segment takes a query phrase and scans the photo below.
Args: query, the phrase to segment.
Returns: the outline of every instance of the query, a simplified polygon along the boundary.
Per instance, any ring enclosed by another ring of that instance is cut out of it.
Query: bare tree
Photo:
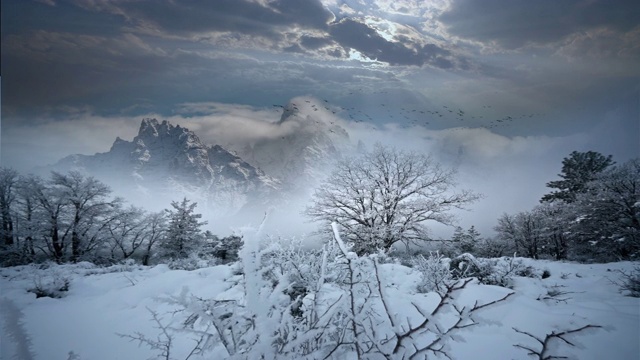
[[[30,181],[29,188],[30,191],[29,196],[33,196],[37,206],[36,216],[38,217],[39,227],[45,247],[37,246],[41,251],[50,256],[58,263],[63,262],[65,253],[67,246],[67,240],[68,231],[64,231],[66,222],[64,216],[67,204],[64,198],[58,189],[47,186],[43,180],[34,176]]]
[[[544,244],[544,226],[541,215],[535,208],[533,211],[525,212],[521,212],[515,215],[503,214],[498,220],[498,225],[494,228],[502,240],[509,242],[515,245],[516,251],[523,251],[524,255],[536,259],[539,257],[541,248]]]
[[[148,265],[152,253],[152,249],[156,244],[165,234],[167,223],[167,219],[164,212],[152,213],[146,213],[143,209],[132,206],[125,209],[118,209],[117,214],[112,221],[107,224],[106,231],[106,238],[109,243],[112,261],[115,261],[140,256],[143,265]]]
[[[146,224],[146,241],[142,258],[142,265],[148,266],[152,255],[152,250],[157,243],[164,237],[167,230],[167,219],[164,212],[149,213],[143,220]]]
[[[454,170],[444,168],[429,156],[410,152],[406,152],[376,144],[372,152],[365,153],[358,157],[345,159],[338,162],[334,171],[315,193],[312,205],[304,212],[315,221],[337,222],[348,240],[354,243],[354,250],[359,254],[370,252],[378,248],[388,249],[397,242],[409,243],[419,240],[427,240],[426,221],[434,221],[449,225],[453,223],[454,218],[450,211],[454,209],[460,209],[480,197],[467,189],[457,192],[450,191],[456,184]]]
[[[111,222],[106,226],[106,231],[110,246],[111,257],[114,261],[131,257],[144,243],[148,225],[144,218],[145,214],[142,209],[131,206],[130,208],[116,210],[117,214]]]
[[[77,261],[81,255],[92,250],[98,245],[96,241],[100,230],[104,229],[110,220],[104,217],[111,217],[110,211],[120,202],[119,198],[114,200],[109,199],[111,191],[108,186],[92,177],[87,177],[78,172],[72,171],[65,175],[52,171],[51,184],[60,191],[64,199],[70,206],[70,224],[72,261]]]
[[[15,206],[12,212],[15,214],[15,222],[14,233],[18,249],[23,261],[29,262],[35,260],[35,243],[41,231],[42,219],[38,216],[37,191],[33,191],[40,186],[40,179],[32,174],[27,176],[21,176],[18,181],[16,188]]]
[[[18,174],[14,169],[4,168],[0,168],[0,214],[2,225],[0,232],[1,241],[4,246],[12,246],[14,241],[13,226],[13,222],[11,208],[12,203],[15,198],[15,186],[18,180]]]

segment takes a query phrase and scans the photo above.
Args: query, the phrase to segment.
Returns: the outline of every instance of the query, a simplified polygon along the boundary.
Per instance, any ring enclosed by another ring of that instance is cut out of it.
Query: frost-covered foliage
[[[587,184],[598,176],[602,172],[615,163],[612,159],[611,155],[605,156],[597,152],[591,151],[583,152],[573,151],[569,156],[564,158],[562,162],[562,171],[559,175],[563,180],[551,181],[547,183],[547,187],[557,190],[543,196],[541,200],[543,202],[561,201],[566,203],[570,203],[576,200],[576,195],[586,192]]]
[[[640,158],[636,158],[616,166],[610,158],[594,152],[580,153],[574,152],[563,161],[563,180],[549,182],[547,186],[560,190],[544,196],[542,203],[531,210],[512,215],[506,214],[502,215],[495,228],[498,234],[498,240],[515,248],[518,253],[532,258],[551,257],[559,260],[568,259],[588,262],[601,261],[633,260],[640,257]]]
[[[205,236],[207,238],[205,247],[202,251],[204,257],[212,256],[218,259],[219,263],[224,264],[234,262],[239,260],[239,252],[243,245],[243,241],[242,236],[234,235],[222,238],[220,238],[207,232]]]
[[[175,270],[185,270],[189,271],[203,268],[213,266],[218,264],[218,260],[215,258],[205,258],[201,257],[196,254],[192,254],[185,258],[176,258],[167,260],[167,265],[170,269]]]
[[[637,259],[640,255],[640,158],[636,158],[618,166],[614,166],[601,173],[586,185],[586,192],[577,196],[575,201],[570,206],[573,215],[570,229],[573,237],[573,252],[578,256],[587,257],[597,260]]]
[[[513,257],[489,258],[491,259],[477,258],[470,254],[466,253],[450,260],[450,271],[455,279],[461,279],[471,277],[477,278],[483,284],[490,285],[494,285],[511,288],[513,284],[512,283],[514,277],[533,277],[542,278],[542,272],[524,264],[523,260]]]
[[[472,279],[438,283],[438,291],[425,294],[392,291],[396,283],[395,276],[411,276],[412,270],[397,264],[381,264],[377,255],[359,257],[341,239],[334,224],[335,243],[320,250],[303,250],[298,242],[285,242],[280,239],[272,239],[263,245],[259,233],[245,233],[246,242],[240,253],[244,279],[238,282],[241,293],[233,292],[210,299],[195,298],[185,291],[169,300],[170,304],[177,305],[184,315],[184,332],[193,335],[197,344],[194,349],[206,353],[221,344],[226,354],[216,354],[222,358],[249,359],[340,359],[348,357],[367,358],[405,358],[430,355],[446,356],[449,344],[464,329],[478,324],[475,314],[484,308],[508,298],[512,293],[482,304],[475,301],[459,303],[457,294],[465,292],[465,288],[475,283]],[[427,262],[444,264],[442,257],[436,255]],[[410,316],[397,316],[400,310]]]
[[[27,291],[35,294],[37,298],[43,297],[58,298],[63,297],[66,292],[69,291],[71,281],[70,278],[63,275],[57,272],[53,272],[52,274],[42,275],[44,274],[34,274],[33,281],[33,287],[27,290]]]
[[[430,253],[428,257],[424,257],[423,255],[418,255],[413,258],[412,265],[414,269],[420,272],[421,276],[421,280],[418,286],[418,291],[426,293],[434,291],[439,293],[446,290],[452,283],[453,279],[449,265],[449,259],[437,253]]]
[[[508,254],[512,254],[516,252],[515,248],[512,244],[497,237],[482,238],[476,246],[476,250],[475,254],[480,257],[487,258],[493,258],[505,256]]]
[[[453,220],[451,211],[476,200],[479,196],[467,190],[455,193],[450,191],[455,185],[455,171],[444,168],[431,157],[416,153],[409,153],[377,144],[371,152],[365,153],[357,158],[350,158],[339,161],[331,175],[315,192],[312,206],[305,211],[313,220],[326,223],[337,222],[345,236],[345,241],[353,244],[353,251],[360,255],[374,253],[379,249],[389,250],[397,242],[409,243],[428,239],[426,223],[430,221],[451,224]]]
[[[640,264],[629,271],[617,270],[617,272],[619,275],[619,279],[610,280],[619,287],[620,291],[632,297],[640,297]]]
[[[503,257],[501,258],[484,260],[491,265],[492,269],[489,275],[482,279],[482,283],[489,285],[496,285],[504,287],[512,288],[513,284],[513,277],[524,277],[539,278],[543,277],[542,272],[530,266],[524,265],[523,260],[513,257]]]
[[[207,222],[200,222],[201,214],[195,213],[196,202],[191,203],[186,197],[180,202],[173,201],[171,205],[173,209],[167,210],[168,224],[164,239],[160,243],[163,256],[170,259],[185,259],[198,252],[202,246],[204,241],[204,235],[200,227]]]
[[[207,222],[200,222],[201,215],[194,212],[196,205],[187,199],[171,203],[171,209],[156,213],[150,213],[138,207],[127,205],[121,198],[112,198],[110,188],[94,178],[76,172],[62,173],[52,172],[50,178],[45,179],[31,175],[21,176],[13,170],[0,167],[0,256],[0,266],[12,266],[49,261],[60,263],[88,261],[102,265],[111,265],[127,259],[133,259],[145,265],[191,258],[195,253],[207,261],[209,255],[217,257],[222,262],[237,261],[237,252],[241,245],[241,239],[230,237],[222,239],[212,251],[217,254],[205,254],[200,251],[205,242],[201,227]],[[196,265],[179,266],[177,267],[192,267]]]

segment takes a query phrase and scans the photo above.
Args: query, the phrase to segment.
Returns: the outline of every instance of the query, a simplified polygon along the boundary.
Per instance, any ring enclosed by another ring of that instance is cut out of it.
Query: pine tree
[[[456,249],[456,254],[467,253],[474,253],[476,249],[476,245],[480,242],[481,238],[481,234],[477,231],[473,225],[465,232],[462,227],[458,226],[456,227],[452,238],[452,242]]]
[[[594,179],[602,172],[615,163],[612,159],[612,155],[606,156],[594,151],[582,152],[573,151],[570,156],[563,159],[562,163],[563,165],[561,174],[557,174],[564,180],[551,181],[545,185],[550,188],[559,190],[543,196],[540,202],[551,202],[555,200],[559,200],[569,203],[575,201],[577,195],[583,193],[587,184]]]
[[[187,258],[191,254],[197,251],[202,244],[204,237],[201,227],[207,223],[198,221],[203,215],[195,213],[196,202],[192,203],[185,197],[181,202],[173,201],[171,204],[174,210],[165,210],[169,221],[169,225],[162,246],[165,256],[176,259]]]

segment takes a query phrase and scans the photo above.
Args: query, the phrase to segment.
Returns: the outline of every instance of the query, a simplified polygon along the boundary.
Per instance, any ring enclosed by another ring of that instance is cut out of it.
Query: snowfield
[[[88,263],[74,265],[26,266],[0,269],[0,352],[3,359],[69,359],[98,360],[159,358],[159,351],[122,336],[141,334],[150,339],[157,339],[161,332],[151,313],[156,313],[161,324],[181,328],[185,317],[171,312],[176,308],[166,300],[184,292],[204,298],[243,300],[242,275],[236,275],[238,265],[222,265],[190,271],[171,270],[165,265],[146,267],[135,265],[122,265],[100,268]],[[447,340],[445,350],[452,359],[537,359],[524,348],[540,351],[543,346],[531,336],[544,340],[547,334],[578,329],[588,325],[599,326],[563,336],[565,341],[556,337],[549,340],[545,356],[565,356],[572,359],[638,359],[640,355],[640,299],[623,295],[612,281],[619,281],[621,274],[617,270],[631,271],[637,264],[626,262],[602,264],[583,264],[523,259],[525,264],[540,270],[548,270],[551,275],[545,279],[516,277],[512,289],[471,283],[453,298],[460,305],[484,304],[501,298],[513,292],[506,300],[478,311],[476,318],[480,324],[456,331],[454,337]],[[421,276],[411,268],[395,264],[382,264],[379,272],[396,319],[401,319],[399,327],[419,321],[414,303],[427,310],[437,304],[438,297],[436,293],[421,294],[416,291]],[[29,291],[37,284],[49,284],[53,278],[69,280],[69,290],[60,298],[40,297]],[[185,359],[195,342],[186,333],[175,333],[170,358]],[[227,357],[221,344],[206,355],[190,359],[221,359]],[[439,358],[434,353],[428,353],[428,358]],[[336,358],[355,357],[342,354]]]

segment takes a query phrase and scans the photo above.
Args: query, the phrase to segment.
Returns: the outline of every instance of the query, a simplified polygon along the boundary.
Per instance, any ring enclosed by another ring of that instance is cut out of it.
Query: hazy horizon
[[[353,143],[360,141],[368,146],[376,142],[431,153],[446,164],[458,167],[460,186],[485,194],[485,198],[460,215],[462,227],[475,226],[487,234],[500,214],[529,210],[546,191],[545,183],[558,178],[562,159],[572,151],[598,151],[621,163],[640,154],[640,5],[634,1],[567,1],[560,4],[550,1],[477,2],[468,0],[416,1],[365,1],[305,0],[192,2],[11,0],[2,2],[1,68],[2,84],[1,164],[24,172],[54,163],[66,155],[107,152],[117,136],[130,141],[136,134],[142,118],[152,117],[190,128],[207,144],[218,144],[233,150],[262,138],[276,138],[293,130],[277,126],[282,112],[278,105],[307,100],[327,105],[327,109],[313,114],[338,123],[347,130]]]

